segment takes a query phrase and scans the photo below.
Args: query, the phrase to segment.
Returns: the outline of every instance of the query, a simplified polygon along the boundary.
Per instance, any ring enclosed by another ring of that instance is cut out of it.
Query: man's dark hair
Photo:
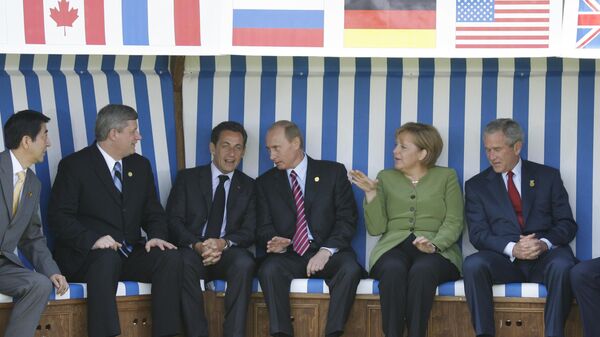
[[[219,124],[212,129],[211,136],[211,144],[217,145],[220,135],[222,131],[229,131],[236,132],[242,134],[244,148],[246,147],[247,137],[247,133],[243,126],[239,123],[234,121],[224,121]]]
[[[22,110],[12,115],[6,122],[3,129],[5,146],[8,149],[14,150],[18,148],[24,136],[29,136],[34,142],[36,139],[36,135],[40,132],[43,123],[47,123],[50,119],[50,118],[39,112],[32,110]]]

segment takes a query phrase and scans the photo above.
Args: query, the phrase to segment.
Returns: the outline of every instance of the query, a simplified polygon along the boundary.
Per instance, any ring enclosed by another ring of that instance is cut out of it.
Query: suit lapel
[[[521,193],[523,217],[526,227],[528,216],[534,202],[535,198],[535,173],[530,165],[528,161],[523,160],[521,172],[522,176],[521,183]]]
[[[12,204],[13,200],[12,196],[14,188],[13,183],[12,170],[12,163],[10,155],[7,149],[6,151],[0,153],[0,184],[2,189],[3,195],[5,202],[6,211],[9,217],[12,218]]]
[[[228,232],[230,223],[233,218],[234,220],[233,213],[236,209],[236,204],[239,196],[242,191],[242,188],[238,172],[235,170],[231,181],[227,198],[227,206],[226,204],[227,212],[227,221],[225,230],[226,234]]]
[[[319,185],[318,180],[320,180],[318,167],[312,158],[308,157],[307,170],[305,185],[305,192],[304,198],[305,214],[307,219],[310,219],[311,209],[312,203],[316,194]]]
[[[296,211],[295,203],[292,192],[290,184],[288,179],[286,170],[278,170],[274,173],[275,179],[274,189],[281,195],[282,199],[287,206],[292,210],[295,215]]]
[[[198,172],[198,179],[196,179],[197,183],[198,183],[198,187],[201,192],[206,207],[205,209],[210,212],[212,200],[212,177],[210,165],[208,165],[201,168]]]
[[[499,206],[502,211],[502,214],[506,214],[510,218],[512,223],[521,231],[514,207],[513,207],[509,197],[507,189],[503,179],[502,174],[496,173],[492,170],[490,170],[490,174],[487,176],[490,181],[490,187],[492,191],[492,195],[496,195]]]
[[[32,210],[29,209],[34,206],[31,201],[35,191],[34,190],[34,173],[28,169],[26,174],[26,178],[22,189],[21,198],[18,206],[17,207],[17,211],[14,217],[16,218],[22,214],[31,214]]]
[[[122,202],[120,194],[114,184],[111,173],[108,169],[106,162],[102,156],[99,149],[96,146],[96,142],[90,146],[90,163],[93,170],[101,183],[117,204],[121,204]]]

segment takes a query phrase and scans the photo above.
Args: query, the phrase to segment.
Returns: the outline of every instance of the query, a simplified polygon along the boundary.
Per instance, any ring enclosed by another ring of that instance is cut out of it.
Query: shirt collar
[[[304,181],[306,176],[307,170],[307,156],[304,152],[303,154],[303,158],[301,162],[294,168],[288,169],[286,170],[288,177],[289,177],[292,170],[294,170],[297,176],[303,181]]]
[[[27,170],[25,169],[27,168],[23,168],[21,164],[13,153],[12,150],[9,150],[12,162],[13,175],[15,175],[19,172]]]
[[[107,152],[103,150],[101,146],[97,143],[96,144],[96,145],[103,157],[108,167],[108,168],[111,173],[112,174],[115,163],[118,162],[121,164],[121,168],[123,169],[122,160],[117,161],[112,158]]]
[[[230,172],[226,174],[221,172],[214,164],[214,162],[211,162],[211,168],[212,180],[214,181],[219,179],[218,177],[221,175],[226,175],[228,176],[230,181],[231,181],[234,173],[234,171]]]
[[[520,157],[519,160],[515,166],[511,171],[513,172],[513,179],[516,177],[521,177],[522,165],[522,161]],[[508,172],[503,172],[502,174],[503,178],[507,179]]]

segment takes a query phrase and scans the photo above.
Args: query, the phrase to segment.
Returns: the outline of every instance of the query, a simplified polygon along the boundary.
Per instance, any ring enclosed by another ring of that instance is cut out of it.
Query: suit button
[[[409,228],[410,232],[414,232],[415,228],[413,227],[411,227]]]
[[[411,195],[410,198],[410,199],[414,199],[417,197],[415,195]]]
[[[410,207],[410,211],[413,212],[415,211],[415,208],[414,207]]]

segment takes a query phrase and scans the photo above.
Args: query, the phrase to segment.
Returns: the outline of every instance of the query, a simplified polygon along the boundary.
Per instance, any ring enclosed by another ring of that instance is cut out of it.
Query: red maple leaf
[[[72,27],[73,22],[78,18],[78,9],[73,8],[69,9],[69,1],[65,0],[60,0],[58,3],[58,9],[55,7],[50,9],[50,17],[57,23],[57,27],[63,26],[64,32],[65,37],[66,35],[66,26]]]

